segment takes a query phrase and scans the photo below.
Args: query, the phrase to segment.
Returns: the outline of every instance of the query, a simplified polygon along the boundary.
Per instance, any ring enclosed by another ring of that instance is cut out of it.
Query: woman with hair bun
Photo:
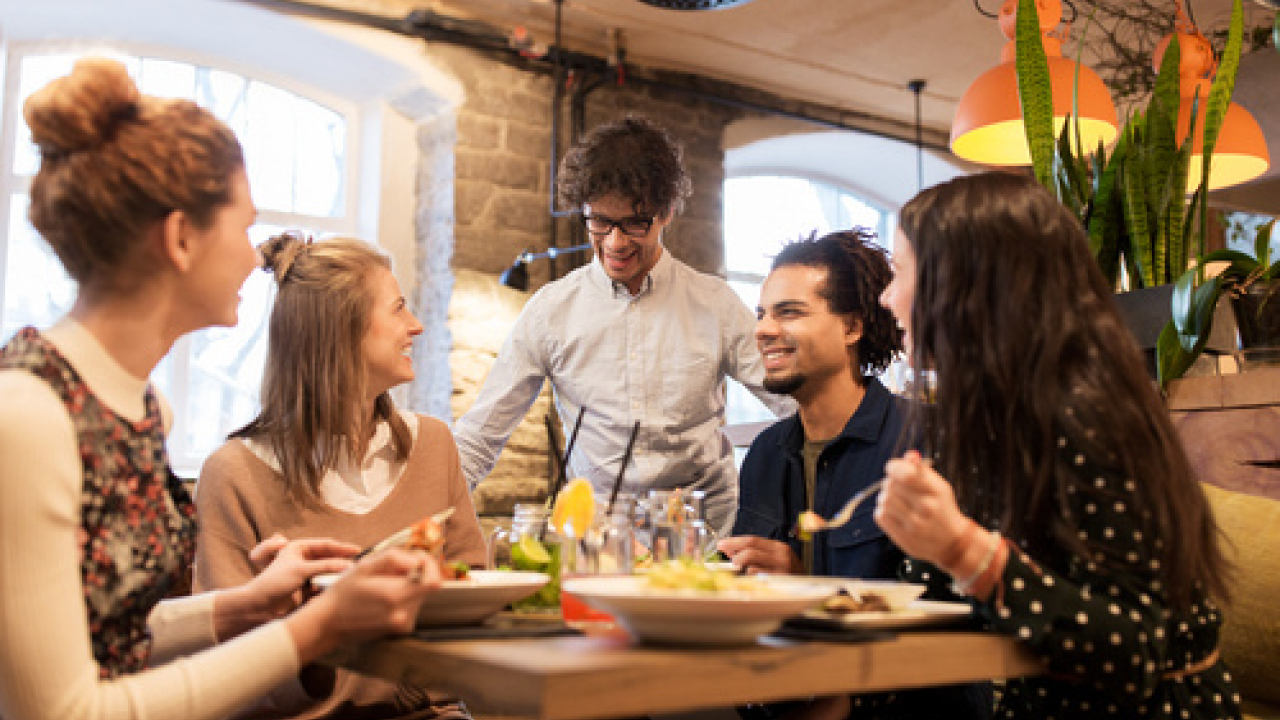
[[[48,330],[24,329],[0,352],[0,601],[0,716],[7,720],[154,718],[200,720],[226,717],[342,642],[411,629],[421,597],[439,584],[439,566],[421,554],[395,550],[352,564],[359,547],[335,541],[267,539],[250,552],[255,573],[237,588],[162,601],[185,578],[195,549],[194,504],[168,466],[164,442],[167,408],[146,379],[180,335],[205,327],[236,323],[239,288],[258,260],[246,232],[255,219],[241,148],[229,128],[194,103],[143,96],[118,61],[80,60],[71,73],[30,96],[23,111],[42,160],[31,187],[30,219],[80,286],[72,311]],[[299,607],[310,576],[346,570],[342,580]]]
[[[196,590],[236,586],[252,577],[251,549],[274,532],[291,537],[325,535],[366,547],[428,515],[454,508],[444,527],[444,561],[475,566],[485,563],[485,546],[450,430],[442,421],[396,409],[388,391],[414,378],[410,349],[423,327],[409,310],[386,256],[360,240],[339,238],[313,242],[285,233],[260,245],[264,268],[274,274],[278,291],[271,317],[260,414],[205,461],[197,487],[200,526],[195,579]],[[254,718],[325,719],[467,717],[453,698],[313,664],[245,713]]]

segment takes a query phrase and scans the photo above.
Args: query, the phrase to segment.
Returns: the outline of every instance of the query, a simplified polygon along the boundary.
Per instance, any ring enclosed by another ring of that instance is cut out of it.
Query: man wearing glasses
[[[458,420],[454,429],[464,472],[473,488],[490,472],[506,442],[535,399],[546,379],[551,381],[559,415],[569,427],[585,411],[570,462],[570,476],[587,477],[601,496],[610,494],[634,425],[639,426],[623,492],[681,488],[706,491],[705,517],[716,531],[727,530],[736,507],[737,484],[731,446],[719,432],[724,420],[725,376],[736,378],[780,415],[793,411],[792,402],[764,391],[762,362],[753,337],[755,317],[723,280],[696,271],[670,256],[662,244],[662,234],[692,190],[679,145],[666,130],[645,119],[633,116],[595,128],[565,155],[558,174],[557,193],[563,206],[580,208],[595,254],[592,262],[541,288],[525,306],[471,409]]]

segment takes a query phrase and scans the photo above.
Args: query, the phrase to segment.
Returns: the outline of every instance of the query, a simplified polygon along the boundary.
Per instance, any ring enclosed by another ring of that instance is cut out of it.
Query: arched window
[[[761,283],[768,274],[774,257],[787,242],[816,233],[820,236],[833,231],[858,226],[869,228],[888,246],[885,239],[891,237],[893,216],[882,208],[846,190],[829,183],[802,177],[760,174],[727,178],[724,187],[724,229],[725,261],[728,281],[749,308],[757,308]],[[774,416],[756,398],[735,382],[730,380],[727,401],[727,420],[730,424],[768,420]]]
[[[234,130],[242,143],[259,219],[249,233],[256,245],[284,227],[317,234],[334,233],[358,235],[351,188],[356,186],[349,149],[356,134],[355,113],[241,74],[171,58],[144,57],[123,52],[95,50],[96,55],[109,55],[125,63],[145,94],[192,99],[213,112]],[[256,271],[244,285],[237,327],[213,328],[182,337],[152,376],[173,405],[175,422],[169,437],[170,460],[178,474],[194,476],[204,458],[255,411],[265,349],[266,321],[271,304],[271,279]],[[4,147],[11,149],[2,178],[7,202],[0,208],[8,231],[0,240],[0,345],[26,324],[47,327],[68,311],[76,294],[75,284],[63,271],[56,257],[27,221],[28,191],[40,159],[18,109],[30,94],[54,78],[67,74],[81,52],[58,52],[34,47],[10,50],[9,61],[14,69],[5,88]]]

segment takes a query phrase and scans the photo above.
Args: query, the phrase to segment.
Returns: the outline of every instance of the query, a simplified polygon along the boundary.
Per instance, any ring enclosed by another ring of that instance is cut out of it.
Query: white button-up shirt
[[[597,260],[538,290],[522,311],[471,409],[458,420],[454,429],[464,473],[473,487],[489,474],[506,442],[549,378],[566,438],[581,408],[587,408],[570,461],[570,477],[587,477],[600,497],[609,496],[635,422],[640,427],[622,491],[633,492],[681,487],[707,491],[706,514],[713,528],[727,530],[736,508],[737,481],[731,446],[719,430],[724,421],[726,376],[735,378],[780,415],[794,411],[794,401],[769,394],[762,386],[764,371],[754,337],[755,316],[723,280],[695,271],[664,252],[635,297],[608,277]]]

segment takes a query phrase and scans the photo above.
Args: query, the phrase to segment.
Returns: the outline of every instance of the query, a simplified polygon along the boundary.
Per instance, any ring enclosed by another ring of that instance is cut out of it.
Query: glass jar
[[[634,568],[634,549],[633,502],[620,496],[615,503],[613,511],[607,515],[604,507],[597,508],[591,527],[578,538],[572,527],[567,525],[563,541],[562,561],[564,578],[631,574]],[[567,589],[561,593],[562,618],[571,625],[615,623],[615,619],[608,613],[589,606]]]
[[[492,534],[489,551],[489,565],[493,568],[546,573],[551,580],[530,597],[513,604],[514,609],[552,610],[559,607],[561,566],[562,539],[549,525],[549,510],[542,504],[517,504],[512,519],[499,525]]]
[[[705,515],[706,491],[694,490],[687,493],[686,508],[687,523],[683,530],[681,548],[682,556],[695,560],[704,562],[712,560],[716,555],[717,535],[708,522]]]

